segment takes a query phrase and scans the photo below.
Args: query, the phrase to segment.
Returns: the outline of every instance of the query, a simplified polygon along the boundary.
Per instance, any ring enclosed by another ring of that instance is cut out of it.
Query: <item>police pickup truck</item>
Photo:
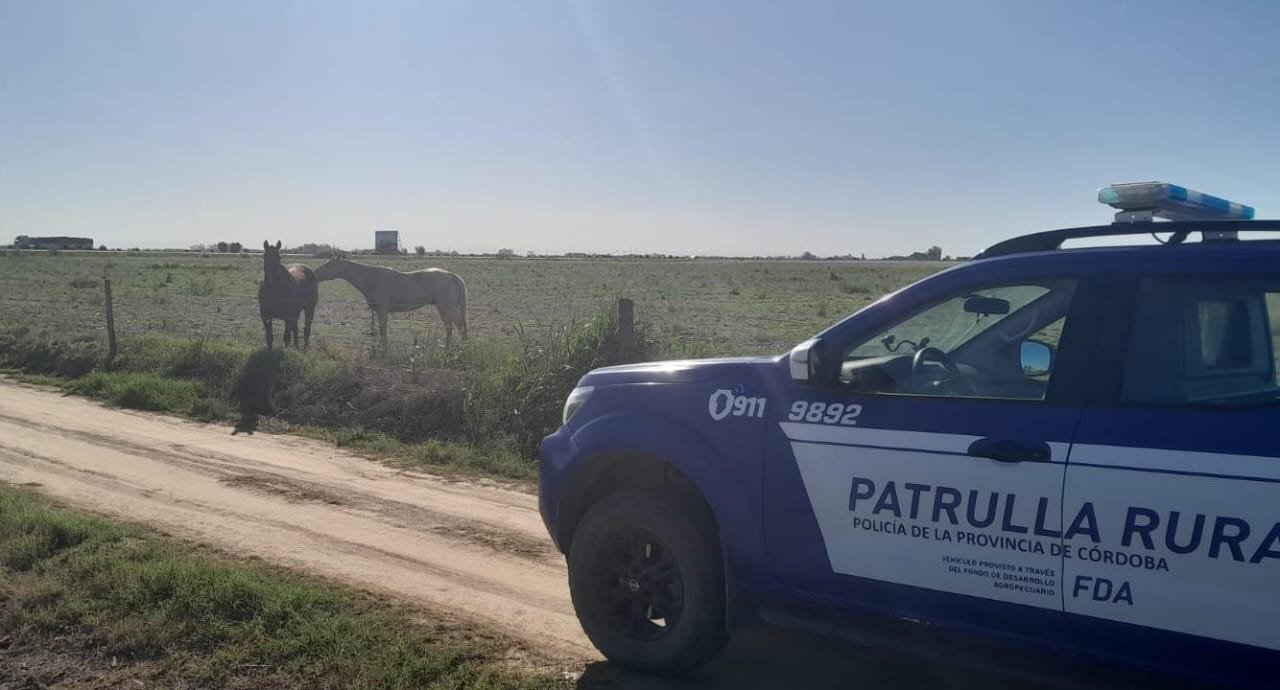
[[[1098,198],[1119,210],[1112,225],[1041,232],[1001,242],[971,260],[884,297],[781,356],[649,363],[600,369],[584,376],[565,404],[563,426],[540,445],[541,511],[552,538],[567,557],[572,601],[588,638],[615,663],[655,673],[683,672],[714,656],[734,627],[748,620],[863,627],[871,620],[1025,643],[1207,680],[1259,687],[1280,687],[1280,221],[1253,221],[1253,209],[1170,184],[1138,183],[1104,187]]]

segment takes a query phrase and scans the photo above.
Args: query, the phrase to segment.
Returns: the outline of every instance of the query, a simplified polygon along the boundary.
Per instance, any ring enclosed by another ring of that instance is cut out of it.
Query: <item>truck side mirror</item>
[[[791,350],[788,357],[791,378],[795,381],[801,383],[807,383],[813,379],[812,361],[812,351],[818,339],[814,338],[800,344]]]
[[[815,337],[793,348],[789,355],[790,372],[792,379],[797,382],[813,384],[822,382],[827,365],[827,345],[821,338]]]
[[[1052,347],[1042,342],[1034,340],[1022,341],[1020,348],[1020,365],[1024,376],[1035,377],[1046,375],[1051,371],[1053,356]]]

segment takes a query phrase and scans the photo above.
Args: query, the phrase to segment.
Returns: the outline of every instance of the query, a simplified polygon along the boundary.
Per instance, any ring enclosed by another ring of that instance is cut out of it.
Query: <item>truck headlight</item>
[[[586,402],[594,390],[592,386],[581,386],[574,389],[569,395],[564,405],[562,417],[562,423],[566,424],[570,419]]]

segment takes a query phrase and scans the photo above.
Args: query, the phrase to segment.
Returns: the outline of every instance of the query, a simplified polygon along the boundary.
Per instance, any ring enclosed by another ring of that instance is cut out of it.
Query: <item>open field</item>
[[[457,272],[467,281],[470,295],[469,316],[474,337],[488,343],[514,344],[521,334],[582,319],[602,302],[628,296],[637,302],[637,317],[666,354],[726,355],[781,352],[882,295],[943,268],[946,264],[931,262],[873,262],[706,260],[601,260],[411,257],[355,257],[359,260],[405,270],[436,266]],[[0,257],[0,325],[45,328],[69,335],[104,332],[101,279],[106,270],[113,282],[117,329],[121,335],[157,334],[261,344],[263,335],[257,312],[256,291],[262,272],[260,255],[139,254],[118,252],[9,252]],[[324,282],[313,332],[316,342],[358,347],[370,345],[368,312],[358,292],[343,281]],[[443,341],[443,329],[433,309],[392,316],[389,332],[394,350],[403,351],[415,341]],[[298,256],[285,259],[318,267],[324,260]]]

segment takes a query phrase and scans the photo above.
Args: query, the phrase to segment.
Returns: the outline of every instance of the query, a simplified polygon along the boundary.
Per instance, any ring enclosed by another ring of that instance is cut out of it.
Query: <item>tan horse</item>
[[[435,305],[446,328],[446,344],[450,344],[454,327],[458,328],[463,339],[467,339],[467,289],[461,277],[449,271],[433,268],[409,272],[402,272],[383,267],[368,265],[341,258],[333,258],[314,271],[319,281],[344,279],[361,292],[377,320],[381,343],[385,349],[387,342],[387,319],[389,313],[413,311],[427,305]]]
[[[285,322],[284,343],[286,347],[291,343],[298,347],[298,320],[300,313],[305,312],[304,347],[308,347],[314,313],[318,298],[318,281],[315,273],[307,266],[300,264],[283,265],[280,254],[281,244],[279,240],[274,247],[264,240],[264,278],[259,287],[260,315],[264,326],[267,349],[273,349],[273,319],[281,319]]]

